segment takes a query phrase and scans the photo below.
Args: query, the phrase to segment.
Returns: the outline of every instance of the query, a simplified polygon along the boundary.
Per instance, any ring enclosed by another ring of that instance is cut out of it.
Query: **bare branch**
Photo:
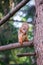
[[[9,18],[13,16],[19,9],[20,11],[20,7],[21,8],[30,0],[24,0],[22,1],[12,10],[1,20],[0,21],[0,26],[6,22],[8,19],[9,21]]]
[[[18,43],[16,43],[12,44],[14,43],[2,46],[0,46],[0,51],[8,50],[18,48],[25,47],[29,47],[33,46],[33,41],[28,41],[30,42],[24,42],[22,46]]]
[[[34,52],[32,53],[22,53],[16,55],[19,57],[30,56],[35,56],[37,54]]]
[[[14,20],[9,20],[12,21],[16,22],[21,23],[19,22],[23,23],[24,21]],[[28,22],[26,21],[28,24],[33,24],[32,20],[31,22]]]

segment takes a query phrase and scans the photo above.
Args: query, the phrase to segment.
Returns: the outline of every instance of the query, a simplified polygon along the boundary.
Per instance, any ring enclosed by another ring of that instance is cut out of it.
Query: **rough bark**
[[[35,0],[36,6],[36,19],[35,23],[36,21],[35,25],[35,29],[34,40],[34,47],[37,55],[37,59],[36,62],[37,60],[37,65],[43,65],[43,0]]]

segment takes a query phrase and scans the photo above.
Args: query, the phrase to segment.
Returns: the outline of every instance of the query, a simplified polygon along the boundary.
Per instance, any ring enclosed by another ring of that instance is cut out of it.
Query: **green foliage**
[[[16,64],[23,65],[27,65],[25,64],[30,65],[32,64],[32,60],[31,57],[22,57],[20,58],[16,56],[18,53],[23,53],[27,52],[25,53],[30,52],[34,52],[34,48],[33,47],[31,48],[27,47],[25,48],[13,49],[11,50],[0,52],[0,55],[3,55],[1,56],[5,55],[5,58],[7,58],[2,61],[0,61],[0,65],[6,65],[7,63],[11,64],[15,64],[18,65]],[[9,43],[14,43],[18,42],[18,28],[15,28],[13,25],[13,21],[11,22],[10,20],[8,24],[8,22],[1,26],[0,29],[0,46],[2,45],[11,44]],[[19,12],[21,11],[21,13],[22,11],[24,15],[26,11],[26,16],[20,15],[20,13],[19,14],[15,13],[18,14],[14,16],[16,16],[19,15],[17,16],[21,17],[21,21],[27,21],[27,20],[30,16],[33,20],[34,17],[35,9],[36,8],[30,7],[28,5],[24,6]],[[10,10],[9,7],[9,0],[5,1],[7,0],[4,0],[4,4],[3,5],[1,0],[0,1],[0,18],[4,17],[2,16],[5,15],[4,12],[4,8],[7,8],[8,12]],[[32,40],[34,35],[33,32],[33,25],[30,25],[29,27],[29,31],[28,36],[29,40]],[[16,4],[17,2],[17,4],[21,1],[23,0],[15,0],[14,3]],[[3,8],[3,6],[4,6],[4,7]],[[33,11],[34,11],[34,12],[33,13]],[[8,61],[5,61],[6,60]],[[33,65],[34,65],[34,64],[33,63]]]
[[[23,0],[15,0],[15,1],[17,4],[21,2]]]

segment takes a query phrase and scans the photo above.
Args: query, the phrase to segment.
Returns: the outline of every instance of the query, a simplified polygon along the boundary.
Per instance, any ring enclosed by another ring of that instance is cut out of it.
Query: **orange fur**
[[[18,32],[18,40],[21,45],[23,45],[23,41],[24,42],[28,41],[27,34],[28,29],[29,27],[27,23],[23,23],[21,27]]]

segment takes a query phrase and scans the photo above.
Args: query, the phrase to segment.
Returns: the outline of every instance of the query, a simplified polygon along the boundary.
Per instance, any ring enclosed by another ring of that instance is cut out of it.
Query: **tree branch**
[[[27,3],[28,3],[29,0],[24,0],[22,1],[12,10],[1,20],[0,21],[0,26],[6,22],[8,19],[9,21],[9,18],[13,16],[19,9],[20,11],[20,7],[21,8]]]
[[[35,56],[37,54],[34,52],[32,53],[23,53],[17,54],[18,57],[29,56]]]
[[[9,20],[12,21],[20,23],[23,23],[25,21],[14,20]],[[29,22],[26,21],[28,24],[33,24],[33,21]]]
[[[22,46],[18,43],[10,44],[2,46],[0,46],[0,51],[8,50],[18,48],[25,47],[29,47],[33,46],[33,41],[28,41],[30,42],[24,42]]]

